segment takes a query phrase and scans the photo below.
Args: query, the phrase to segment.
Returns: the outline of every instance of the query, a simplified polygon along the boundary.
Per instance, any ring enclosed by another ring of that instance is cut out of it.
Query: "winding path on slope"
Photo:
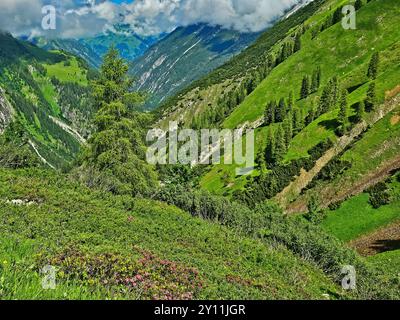
[[[334,147],[330,149],[320,158],[316,162],[313,168],[309,172],[303,169],[298,177],[288,185],[285,189],[275,196],[275,200],[285,208],[287,213],[307,212],[307,204],[304,198],[291,202],[300,196],[301,192],[313,179],[333,158],[339,154],[358,137],[361,133],[380,120],[400,105],[400,95],[397,95],[396,97],[388,101],[378,109],[368,122],[363,121],[354,127],[349,134],[339,138]],[[370,186],[382,180],[392,170],[400,167],[400,156],[390,160],[390,161],[381,165],[377,170],[370,175],[365,176],[360,182],[340,192],[334,197],[324,199],[323,207],[327,207],[331,203],[342,200],[349,195],[355,195],[363,191]]]
[[[396,222],[356,239],[349,242],[349,246],[355,249],[360,255],[365,256],[369,256],[388,251],[396,250],[400,250],[400,221]]]

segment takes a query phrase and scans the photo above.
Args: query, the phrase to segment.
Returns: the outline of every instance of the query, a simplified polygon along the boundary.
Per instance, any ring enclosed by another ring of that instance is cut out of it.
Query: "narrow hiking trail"
[[[30,146],[31,146],[42,162],[50,167],[50,168],[55,169],[57,169],[51,164],[41,155],[36,146],[33,142],[34,141],[30,140],[28,142]]]
[[[322,157],[317,160],[313,168],[309,171],[302,169],[300,175],[295,178],[285,189],[276,195],[274,199],[284,208],[287,213],[303,212],[307,211],[307,204],[304,198],[294,201],[300,196],[301,192],[334,157],[338,155],[358,137],[358,136],[384,117],[400,105],[400,95],[397,96],[384,104],[372,115],[368,122],[363,121],[358,124],[351,130],[349,134],[340,137],[333,147],[324,153]],[[373,177],[368,178],[367,182],[362,179],[362,183],[358,183],[356,189],[354,185],[350,186],[348,191],[342,192],[343,196],[338,196],[330,200],[325,198],[323,206],[326,207],[331,203],[337,201],[342,200],[344,196],[348,194],[351,189],[357,192],[351,195],[360,193],[367,187],[371,185],[368,181],[375,182],[379,182],[389,172],[393,169],[400,167],[400,157],[393,159],[389,163],[384,165],[379,171],[373,173]]]
[[[358,136],[367,128],[367,124],[364,122],[362,122],[353,129],[349,135],[344,136],[339,139],[335,146],[330,149],[324,153],[324,155],[317,160],[313,168],[309,171],[302,169],[300,175],[282,191],[274,197],[282,206],[287,207],[291,201],[295,199],[299,196],[301,192],[313,179],[335,156],[339,154]]]
[[[77,139],[80,144],[85,144],[86,142],[86,140],[74,129],[65,123],[56,118],[52,116],[49,116],[49,117],[53,122],[59,126],[65,131],[71,135],[76,139]]]
[[[325,201],[321,204],[321,208],[326,208],[332,203],[343,201],[349,197],[354,196],[361,193],[365,190],[383,180],[387,178],[393,170],[400,168],[400,155],[384,163],[374,171],[360,179],[357,183],[348,185],[348,186],[341,185],[340,189],[333,194],[331,187],[326,187],[318,191],[319,197]],[[297,213],[302,213],[307,211],[307,202],[305,198],[302,198],[290,204],[286,208],[286,213],[290,214]]]
[[[388,251],[396,250],[400,250],[400,221],[391,224],[366,235],[364,235],[348,243],[348,245],[356,250],[360,255],[365,256],[369,256]]]

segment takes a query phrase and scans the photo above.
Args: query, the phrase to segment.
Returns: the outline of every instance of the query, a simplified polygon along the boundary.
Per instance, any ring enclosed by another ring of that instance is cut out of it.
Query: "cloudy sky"
[[[134,32],[141,35],[155,35],[164,32],[170,32],[178,26],[184,26],[196,23],[207,23],[245,32],[254,31],[260,31],[268,26],[272,20],[279,16],[287,9],[302,0],[0,0],[0,29],[9,31],[15,35],[28,35],[35,36],[39,35],[72,38],[86,37],[101,33],[119,23],[129,24]],[[57,27],[55,31],[45,31],[41,28],[43,16],[42,7],[49,4],[53,4],[57,11]]]

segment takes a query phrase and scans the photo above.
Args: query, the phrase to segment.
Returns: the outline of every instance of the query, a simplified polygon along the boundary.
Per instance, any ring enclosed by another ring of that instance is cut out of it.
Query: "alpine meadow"
[[[1,0],[0,11],[0,300],[324,300],[400,300],[400,0],[212,0],[163,0],[89,1]],[[242,309],[216,309],[214,314],[221,317]]]

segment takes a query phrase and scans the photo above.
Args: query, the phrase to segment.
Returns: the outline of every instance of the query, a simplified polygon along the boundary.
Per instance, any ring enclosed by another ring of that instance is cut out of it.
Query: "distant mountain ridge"
[[[97,68],[101,65],[103,56],[113,44],[117,48],[124,59],[131,61],[145,53],[151,46],[162,38],[163,38],[164,34],[153,36],[140,36],[131,31],[128,25],[123,24],[114,26],[114,30],[110,30],[93,37],[76,39],[47,39],[43,37],[35,38],[29,41],[46,50],[62,50],[73,54],[86,60],[92,68]]]
[[[242,51],[257,39],[260,33],[241,33],[237,31],[224,29],[219,26],[212,26],[204,24],[198,24],[185,27],[179,27],[170,34],[155,44],[142,56],[135,60],[132,64],[132,74],[138,79],[137,84],[135,89],[143,90],[149,93],[150,97],[146,104],[146,108],[153,109],[167,98],[222,64]]]

